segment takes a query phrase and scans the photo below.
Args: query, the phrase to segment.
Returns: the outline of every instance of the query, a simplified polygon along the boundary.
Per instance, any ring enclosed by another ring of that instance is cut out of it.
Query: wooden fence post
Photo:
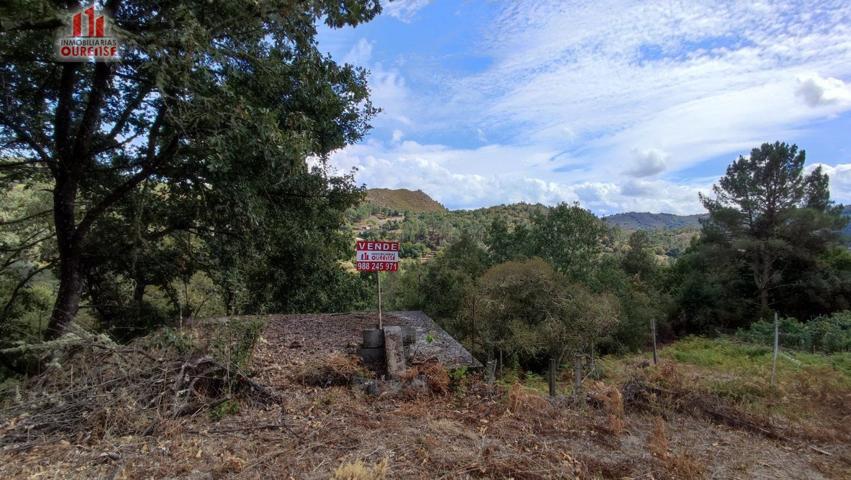
[[[577,353],[574,358],[574,396],[577,402],[584,405],[584,397],[582,394],[582,355]]]
[[[549,397],[556,397],[556,382],[557,360],[551,356],[549,363],[549,370],[548,374],[549,380]]]
[[[657,343],[656,322],[655,317],[651,317],[651,329],[652,337],[653,359],[653,364],[656,365],[658,360],[657,359]]]

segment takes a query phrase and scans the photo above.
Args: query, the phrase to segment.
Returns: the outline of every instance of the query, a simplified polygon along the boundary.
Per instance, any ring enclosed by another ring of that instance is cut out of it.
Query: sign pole
[[[378,328],[383,330],[383,320],[380,271],[398,271],[399,256],[400,250],[398,241],[376,241],[356,240],[356,256],[355,267],[357,271],[364,272],[368,272],[372,271],[376,272],[378,299]]]
[[[381,288],[380,275],[380,271],[376,271],[378,288],[378,309],[379,325],[379,329],[383,329],[382,313],[382,309]]]

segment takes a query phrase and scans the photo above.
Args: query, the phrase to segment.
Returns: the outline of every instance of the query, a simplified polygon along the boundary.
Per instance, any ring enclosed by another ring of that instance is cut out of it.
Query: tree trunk
[[[75,206],[77,191],[77,180],[61,174],[57,180],[54,190],[53,201],[54,221],[58,246],[60,267],[59,290],[45,334],[45,339],[53,339],[61,335],[67,326],[74,318],[78,309],[82,291],[81,265],[82,261],[82,238],[77,235],[75,221]]]
[[[53,339],[61,335],[67,326],[74,318],[79,307],[82,289],[82,285],[80,271],[80,256],[76,255],[68,257],[61,258],[59,291],[47,329],[45,337],[48,339]]]
[[[133,295],[134,317],[138,325],[139,321],[140,322],[144,305],[144,296],[146,285],[144,279],[140,276],[136,280]]]
[[[769,311],[769,302],[768,287],[761,287],[760,292],[760,309],[761,307],[760,315],[763,317],[767,316]]]

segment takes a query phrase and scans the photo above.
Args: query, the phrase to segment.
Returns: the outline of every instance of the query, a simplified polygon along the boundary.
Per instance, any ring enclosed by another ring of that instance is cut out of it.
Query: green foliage
[[[260,318],[231,318],[213,327],[210,338],[208,348],[211,355],[230,369],[237,370],[244,370],[248,365],[256,343],[265,324]]]
[[[806,351],[831,353],[851,351],[851,311],[843,311],[827,316],[821,316],[804,323],[800,322],[793,318],[783,318],[779,320],[780,343],[782,347]],[[739,330],[735,335],[739,339],[753,343],[767,345],[773,345],[774,333],[774,323],[769,321],[759,321],[752,324],[747,328]]]
[[[189,334],[186,330],[182,330],[169,327],[165,327],[158,330],[153,334],[145,338],[145,345],[150,348],[158,350],[160,349],[173,350],[181,354],[189,353],[197,348],[196,342]]]
[[[607,228],[600,219],[578,205],[559,204],[545,213],[535,217],[529,234],[533,251],[527,251],[529,256],[538,256],[549,262],[552,266],[572,280],[585,282],[589,280],[600,258],[605,238],[608,232]]]
[[[235,400],[231,399],[227,399],[210,409],[209,414],[211,420],[215,422],[219,421],[229,415],[235,415],[239,413],[239,403]]]
[[[724,338],[686,337],[662,349],[661,354],[662,358],[669,358],[692,365],[711,368],[726,375],[736,375],[764,380],[770,376],[772,353],[771,346],[737,342]],[[779,378],[811,368],[823,368],[839,372],[844,378],[844,382],[851,386],[851,355],[847,352],[840,352],[829,355],[800,352],[789,352],[789,358],[781,356],[777,365]]]
[[[450,330],[461,337],[465,336],[464,325],[455,322],[467,296],[479,275],[487,269],[490,263],[489,256],[482,246],[470,236],[463,235],[458,241],[450,245],[428,264],[422,264],[409,262],[403,265],[402,271],[391,282],[388,289],[387,301],[392,308],[407,309],[422,309]]]
[[[839,243],[839,232],[845,223],[838,208],[831,206],[826,177],[818,167],[806,176],[804,170],[805,154],[794,145],[777,142],[753,149],[749,157],[740,157],[729,166],[726,173],[713,188],[713,197],[700,197],[709,212],[700,241],[694,244],[678,268],[676,287],[682,315],[703,326],[741,327],[760,317],[768,318],[771,310],[804,318],[846,307],[849,303],[849,271],[841,262],[832,263]]]
[[[144,290],[151,285],[167,291],[176,278],[187,281],[200,270],[225,291],[225,310],[259,309],[271,300],[289,308],[321,308],[337,299],[316,298],[316,287],[299,298],[294,294],[319,281],[336,288],[335,263],[348,252],[339,245],[344,210],[357,203],[362,193],[350,176],[329,176],[324,163],[330,152],[362,139],[376,110],[370,102],[365,70],[336,62],[319,51],[316,38],[319,21],[335,29],[368,21],[380,12],[380,4],[373,0],[283,2],[279,0],[194,2],[161,2],[134,0],[106,4],[114,30],[124,37],[120,63],[54,63],[52,43],[43,41],[68,12],[58,4],[15,2],[4,8],[0,52],[5,60],[0,76],[5,91],[0,104],[0,159],[3,163],[0,185],[46,183],[56,233],[60,286],[47,333],[57,336],[73,318],[82,299],[99,306],[98,296],[104,296],[108,305],[97,314],[110,326],[126,315],[129,323],[154,324],[161,321],[154,312],[145,313]],[[246,284],[264,264],[287,266],[260,278],[283,277],[282,292],[259,291],[260,298],[243,298],[257,290]],[[198,249],[172,245],[183,231],[195,234]],[[138,290],[130,302],[125,298],[127,285]],[[292,271],[308,271],[311,266],[317,275],[292,275]],[[309,168],[307,158],[319,158],[319,167]]]
[[[561,360],[567,353],[586,350],[617,323],[619,315],[617,300],[611,295],[594,293],[580,284],[568,284],[565,278],[542,259],[535,258],[528,260],[507,262],[494,266],[482,275],[465,310],[465,318],[469,319],[475,337],[480,338],[488,358],[493,358],[494,351],[501,351],[517,357],[521,364],[527,366],[540,362],[544,356]]]
[[[44,190],[48,185],[36,177],[26,182],[6,182],[0,174],[0,338],[0,346],[7,345],[19,340],[29,342],[40,336],[47,324],[56,286],[55,278],[50,270],[56,253],[52,243],[53,229],[48,216],[51,210],[50,195]],[[0,159],[0,173],[4,171],[5,159]]]

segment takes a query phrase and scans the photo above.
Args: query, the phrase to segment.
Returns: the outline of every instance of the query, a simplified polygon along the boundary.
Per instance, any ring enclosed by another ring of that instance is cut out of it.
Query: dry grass
[[[648,447],[651,453],[665,468],[675,479],[694,479],[703,478],[706,469],[704,465],[691,454],[687,452],[682,452],[677,454],[672,452],[670,447],[667,430],[666,421],[658,416],[653,419],[653,428],[651,433],[648,438]]]
[[[516,381],[510,388],[508,392],[508,407],[510,411],[516,414],[530,413],[533,414],[540,414],[548,412],[552,408],[552,404],[547,399],[536,392],[526,388]]]
[[[623,395],[616,386],[608,385],[602,382],[593,382],[589,388],[589,393],[593,400],[602,406],[603,411],[607,414],[607,428],[609,432],[616,437],[620,436],[624,433],[625,425],[625,417]]]
[[[425,363],[413,366],[405,371],[400,377],[403,382],[411,382],[418,377],[426,382],[429,391],[434,394],[439,395],[445,395],[449,393],[450,389],[450,377],[445,367],[436,361],[430,361]]]
[[[387,477],[389,470],[388,465],[388,461],[386,458],[372,466],[369,466],[360,460],[350,463],[344,463],[335,470],[332,480],[383,480]]]
[[[666,423],[661,417],[657,416],[654,419],[652,432],[648,439],[648,446],[650,451],[653,456],[661,460],[667,460],[669,457],[669,444],[666,430]]]
[[[58,434],[78,442],[131,434],[151,434],[166,420],[201,414],[228,402],[232,405],[241,398],[276,402],[277,396],[250,379],[241,371],[201,352],[177,347],[173,342],[162,343],[156,338],[146,338],[126,347],[94,340],[76,344],[73,348],[54,358],[43,373],[29,378],[15,398],[7,398],[0,413],[0,444],[18,443],[35,444],[43,438]]]
[[[312,361],[288,375],[289,384],[271,368],[301,360],[301,350],[264,344],[268,349],[251,368],[276,380],[278,400],[270,404],[242,402],[239,412],[214,423],[208,415],[164,416],[150,436],[118,424],[119,417],[93,417],[91,428],[110,424],[109,434],[74,437],[61,431],[43,432],[28,441],[4,433],[0,453],[0,478],[302,478],[310,480],[379,478],[422,479],[512,478],[516,479],[589,478],[775,478],[780,471],[797,478],[849,478],[847,443],[837,439],[814,443],[794,437],[769,438],[750,429],[758,424],[728,422],[724,419],[750,419],[734,405],[703,390],[694,390],[688,367],[676,362],[658,369],[627,365],[622,380],[589,383],[586,388],[591,400],[585,408],[566,402],[552,401],[520,383],[505,387],[488,386],[472,377],[463,388],[448,388],[448,378],[438,365],[419,364],[406,373],[409,382],[417,379],[429,387],[426,395],[370,395],[347,384],[358,373],[358,363],[346,356],[326,357],[327,365]],[[320,371],[319,382],[294,381],[298,375]],[[818,395],[819,384],[802,384],[797,391]],[[109,392],[118,403],[133,399],[115,390]],[[829,403],[837,392],[828,387],[822,398]],[[328,377],[348,379],[326,387]],[[843,416],[832,416],[824,421],[843,422]],[[0,425],[16,418],[1,416]],[[727,417],[712,417],[711,411]],[[139,421],[131,415],[125,421]]]
[[[356,378],[368,378],[372,375],[363,365],[360,359],[352,355],[332,354],[320,360],[311,362],[301,367],[295,376],[297,382],[303,385],[310,386],[325,387],[345,385],[350,385]]]

